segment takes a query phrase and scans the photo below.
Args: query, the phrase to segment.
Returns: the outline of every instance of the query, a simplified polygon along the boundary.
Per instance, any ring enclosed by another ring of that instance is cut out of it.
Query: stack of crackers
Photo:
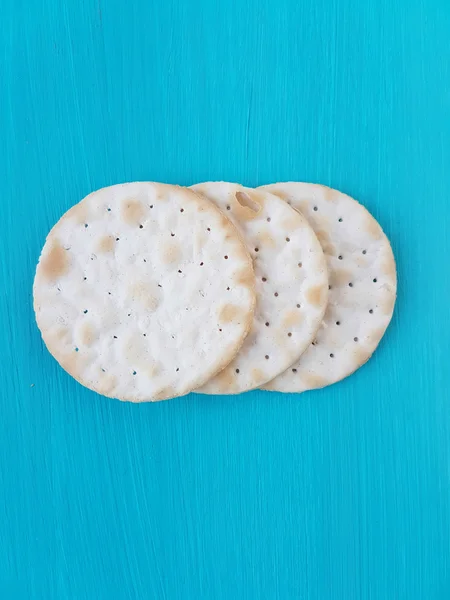
[[[207,182],[187,188],[151,182],[135,182],[108,187],[92,193],[64,214],[48,234],[37,268],[33,289],[36,320],[47,348],[61,366],[81,384],[105,396],[135,402],[164,400],[194,391],[205,394],[236,394],[257,388],[274,391],[301,392],[330,385],[350,375],[370,358],[392,318],[396,296],[396,268],[391,246],[379,224],[361,204],[341,192],[319,185],[294,182],[280,183],[253,189],[226,182]]]

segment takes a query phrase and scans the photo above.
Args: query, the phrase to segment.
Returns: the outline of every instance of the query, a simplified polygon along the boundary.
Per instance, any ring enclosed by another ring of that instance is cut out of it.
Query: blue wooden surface
[[[0,375],[0,598],[8,599],[315,600],[439,600],[450,598],[450,313],[449,309],[450,201],[450,5],[448,0],[253,0],[245,1],[173,0],[2,0],[0,24]],[[140,178],[188,184],[207,179],[225,179],[253,185],[288,179],[317,181],[340,188],[365,202],[391,237],[399,266],[399,297],[394,321],[374,359],[353,377],[329,389],[300,396],[253,393],[236,397],[189,397],[154,405],[133,406],[104,399],[80,387],[60,370],[43,347],[32,317],[31,288],[34,268],[48,228],[70,205],[97,187]]]

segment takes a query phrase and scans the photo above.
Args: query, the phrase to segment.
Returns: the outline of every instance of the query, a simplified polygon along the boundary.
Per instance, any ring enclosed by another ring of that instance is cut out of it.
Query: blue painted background
[[[450,4],[447,0],[224,0],[218,3],[207,0],[1,0],[0,33],[0,595],[1,599],[322,600],[443,600],[450,597]],[[31,287],[35,265],[48,228],[73,203],[100,186],[136,179],[151,179],[188,184],[207,179],[223,179],[255,185],[286,179],[317,181],[337,187],[366,203],[390,236],[398,260],[399,296],[394,321],[373,360],[350,379],[329,389],[300,396],[253,393],[236,397],[189,397],[154,405],[131,406],[99,397],[74,383],[43,348],[32,316]]]

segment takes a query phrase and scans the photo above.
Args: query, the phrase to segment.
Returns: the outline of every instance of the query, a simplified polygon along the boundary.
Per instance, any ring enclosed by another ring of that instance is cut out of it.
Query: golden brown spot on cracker
[[[146,374],[149,379],[152,379],[158,376],[161,372],[161,368],[160,364],[155,362],[146,368],[144,370]]]
[[[290,310],[286,312],[283,318],[283,326],[287,328],[296,326],[302,322],[302,316],[301,311],[297,310]]]
[[[69,329],[64,327],[61,327],[56,329],[52,335],[53,339],[59,341],[64,341],[70,335],[70,331]]]
[[[264,380],[267,379],[267,375],[265,375],[263,371],[257,368],[253,368],[251,371],[251,381],[252,381],[251,385],[254,387],[261,385]]]
[[[154,312],[159,305],[160,301],[159,297],[160,295],[158,286],[143,282],[138,282],[131,286],[128,291],[127,298],[129,302],[138,302],[145,308]]]
[[[99,380],[98,385],[97,383],[96,389],[99,393],[104,395],[108,395],[112,394],[117,384],[117,380],[116,376],[109,374],[104,374]]]
[[[231,304],[226,304],[219,310],[218,317],[219,322],[223,324],[226,323],[239,322],[246,318],[246,314],[244,310],[240,306]]]
[[[299,210],[300,214],[307,214],[309,210],[309,204],[308,200],[301,200],[301,201],[297,203],[298,207],[294,209]]]
[[[316,187],[320,188],[321,194],[324,200],[328,202],[335,202],[340,193],[338,191],[323,185],[319,185]]]
[[[161,259],[163,263],[167,265],[172,264],[179,261],[181,257],[181,253],[180,246],[176,243],[165,243],[161,249]]]
[[[175,388],[171,386],[166,386],[168,387],[161,388],[154,393],[153,392],[151,400],[154,401],[158,401],[168,399],[173,397],[177,395],[176,394]]]
[[[236,379],[235,372],[232,367],[227,367],[214,377],[214,384],[216,384],[218,389],[224,392],[231,392],[234,387]]]
[[[388,315],[392,314],[394,307],[396,298],[394,292],[389,292],[391,293],[386,293],[385,297],[379,301],[380,307],[383,314]]]
[[[381,238],[383,233],[381,228],[377,221],[370,216],[368,214],[365,223],[365,229],[367,233],[372,239],[377,240]]]
[[[255,219],[261,211],[264,203],[264,199],[262,195],[252,191],[238,191],[235,195],[235,201],[232,202],[232,206],[233,212],[240,220],[247,221]]]
[[[235,195],[236,201],[240,206],[248,208],[254,212],[258,214],[265,203],[265,196],[255,190],[246,190],[244,191],[237,191]]]
[[[273,380],[269,382],[265,383],[262,389],[267,390],[273,391],[277,391],[276,385],[275,387]]]
[[[368,337],[368,341],[374,346],[376,346],[384,335],[385,329],[384,327],[380,327],[371,331],[367,337]]]
[[[299,219],[297,218],[292,218],[292,217],[288,219],[284,219],[281,225],[284,234],[285,233],[291,233],[295,231],[298,228],[299,224]]]
[[[94,328],[91,324],[87,323],[81,327],[80,333],[80,337],[81,341],[84,345],[89,346],[95,341],[97,337],[96,332]]]
[[[71,375],[76,379],[79,380],[78,372],[81,370],[85,363],[85,359],[81,358],[80,352],[73,352],[65,356],[64,356],[60,363],[63,368]]]
[[[113,250],[115,246],[115,241],[113,236],[103,236],[99,241],[97,247],[97,252],[102,253],[107,253],[113,251]]]
[[[335,270],[330,272],[330,283],[332,286],[343,285],[347,285],[351,281],[354,274],[350,271],[344,269]]]
[[[354,358],[355,360],[357,365],[361,366],[367,362],[371,356],[371,352],[366,351],[362,348],[358,348],[354,353]]]
[[[252,288],[255,284],[255,277],[253,272],[250,268],[248,269],[244,269],[235,274],[234,279],[237,284],[243,286]]]
[[[331,242],[330,236],[328,234],[325,230],[320,230],[316,232],[316,235],[321,245],[324,252],[329,255],[335,255],[336,250],[332,243]]]
[[[358,267],[363,268],[367,267],[369,263],[368,262],[367,258],[363,256],[357,256],[356,259],[356,263]]]
[[[55,243],[50,250],[42,260],[41,263],[41,272],[44,278],[51,280],[56,280],[67,272],[69,262],[67,256],[67,251],[61,246]]]
[[[160,300],[156,297],[152,295],[148,295],[145,299],[144,303],[146,308],[151,311],[154,312],[158,307],[160,303]]]
[[[328,233],[327,232],[323,230],[320,230],[316,232],[316,235],[321,245],[326,244],[330,241],[330,237]]]
[[[259,236],[259,242],[260,246],[264,246],[270,248],[274,248],[276,247],[276,243],[274,239],[270,233],[266,231],[263,231]]]
[[[329,382],[323,377],[316,374],[309,373],[302,375],[302,380],[304,384],[307,389],[318,389],[326,386]]]
[[[321,285],[317,285],[310,288],[305,292],[305,297],[308,303],[316,307],[320,307],[323,303],[325,298],[324,299],[325,293],[325,287]]]
[[[386,257],[382,261],[380,269],[383,274],[391,281],[396,279],[396,267],[394,258],[391,250],[389,250]]]
[[[129,199],[122,202],[121,213],[123,221],[130,225],[139,225],[144,220],[145,214],[145,208],[141,202],[133,199]]]

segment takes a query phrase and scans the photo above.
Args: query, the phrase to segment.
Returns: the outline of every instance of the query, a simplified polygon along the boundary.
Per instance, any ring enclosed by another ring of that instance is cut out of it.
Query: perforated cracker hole
[[[121,239],[117,237],[116,240],[117,241],[119,241]]]
[[[86,228],[88,228],[88,224],[86,222],[84,226]]]
[[[343,220],[344,219],[340,218],[339,217],[338,222],[343,222]]]
[[[222,330],[223,329],[219,328],[219,332],[222,332]]]
[[[290,238],[288,237],[284,238],[286,239],[286,242],[290,242]]]
[[[227,287],[227,291],[230,291],[230,287]]]
[[[136,371],[133,371],[133,375],[136,375],[137,374]]]
[[[338,258],[339,260],[343,260],[343,256],[341,255],[339,255]]]
[[[83,277],[83,280],[86,281],[87,279],[87,277]]]
[[[143,333],[143,336],[146,337],[146,333]]]
[[[226,208],[227,210],[231,210],[231,209],[230,205],[227,205]]]
[[[363,255],[367,254],[367,250],[363,250],[362,253]]]
[[[139,228],[142,229],[143,227],[142,223],[141,225],[140,223]]]
[[[184,208],[181,208],[180,211],[180,213],[183,213],[184,212]]]
[[[181,274],[183,272],[181,270],[177,270],[179,271],[177,272]]]
[[[207,230],[209,232],[212,230],[208,227]]]
[[[88,312],[88,311],[86,308],[83,312],[85,313],[83,314],[87,314]]]
[[[176,372],[179,372],[179,368],[176,368]]]
[[[358,342],[359,341],[358,337],[355,337],[353,338],[355,342]]]
[[[150,205],[150,209],[153,209],[153,205]]]
[[[275,292],[274,295],[276,297],[278,297],[279,293],[278,295],[278,292]]]
[[[336,321],[336,325],[339,326],[340,326],[341,322],[340,324],[340,321]]]
[[[301,308],[301,304],[298,303],[296,306],[297,308]]]
[[[114,339],[118,339],[117,336],[114,335],[113,337]]]
[[[331,357],[329,358],[334,358],[334,354],[332,353],[331,352],[329,356]]]
[[[302,268],[302,262],[299,262],[298,265],[299,268]]]
[[[349,282],[348,286],[351,287],[353,287],[353,283],[351,282]]]
[[[266,222],[271,222],[271,218],[269,217],[268,216],[266,220],[268,221]]]
[[[262,277],[262,281],[265,282],[267,281],[267,278],[266,277]]]
[[[268,360],[269,359],[269,355],[265,355],[265,359]]]
[[[255,252],[259,252],[259,248],[257,247],[255,247],[254,250]]]
[[[292,372],[295,373],[297,372],[297,369],[296,368],[292,368]]]
[[[225,259],[227,260],[228,259],[228,255],[225,255],[224,258]]]
[[[373,309],[370,309],[369,312],[371,314],[373,314],[374,310],[373,312]]]
[[[201,261],[200,266],[203,266],[204,264],[204,262],[202,262]]]
[[[235,371],[238,375],[240,371],[241,370],[237,369]]]
[[[289,331],[287,335],[289,336],[287,337],[292,337],[292,333],[290,332]]]
[[[266,322],[265,325],[267,327],[269,327],[270,323],[268,322]]]
[[[78,352],[79,350],[79,349],[77,346],[75,349],[75,352]]]
[[[318,207],[316,205],[315,207],[314,205],[313,210],[317,212],[318,211]]]
[[[107,208],[107,211],[110,212],[111,212],[111,208]]]
[[[377,278],[374,278],[373,281],[375,283],[377,283]]]

